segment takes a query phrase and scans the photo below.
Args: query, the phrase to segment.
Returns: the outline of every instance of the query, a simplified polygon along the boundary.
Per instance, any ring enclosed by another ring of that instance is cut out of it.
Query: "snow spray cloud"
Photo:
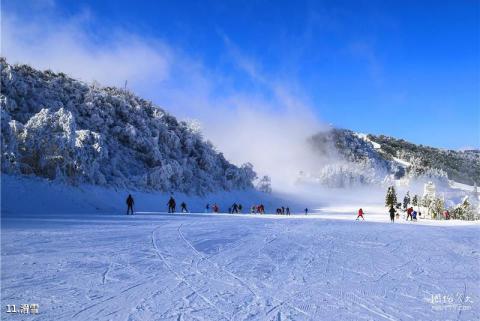
[[[226,156],[229,159],[238,164],[249,162],[253,164],[259,176],[268,175],[272,178],[272,185],[275,190],[292,192],[300,171],[309,171],[315,168],[317,158],[307,144],[306,138],[317,132],[322,125],[311,113],[307,108],[301,105],[295,106],[272,106],[270,101],[253,101],[251,97],[235,97],[230,104],[234,108],[226,109],[219,113],[213,113],[208,116],[215,126],[205,126],[205,132]]]
[[[27,16],[11,12],[3,19],[2,42],[4,55],[10,63],[27,63],[37,68],[63,72],[85,81],[98,81],[102,85],[123,86],[128,79],[128,88],[143,97],[150,99],[182,119],[193,118],[199,120],[206,138],[211,141],[228,160],[238,165],[250,161],[259,175],[270,175],[273,187],[277,191],[293,192],[296,187],[295,182],[300,171],[312,171],[318,168],[318,157],[307,144],[307,138],[326,126],[319,121],[306,99],[292,83],[290,77],[281,77],[265,74],[254,60],[242,54],[241,50],[224,34],[219,34],[225,45],[226,55],[237,70],[246,74],[254,85],[252,89],[238,89],[233,85],[229,75],[210,70],[199,61],[158,39],[153,39],[119,29],[105,31],[97,28],[95,16],[87,10],[66,19],[56,12],[54,3],[50,3],[46,8],[36,8],[35,16],[30,12]]]

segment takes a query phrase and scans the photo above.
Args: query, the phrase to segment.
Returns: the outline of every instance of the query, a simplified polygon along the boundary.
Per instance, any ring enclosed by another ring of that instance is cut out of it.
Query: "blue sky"
[[[45,1],[29,6],[11,0],[3,2],[4,16],[23,22],[34,11],[37,23],[30,28],[42,29],[41,38],[48,34],[57,52],[65,50],[63,57],[73,50],[88,53],[99,50],[114,51],[121,64],[128,59],[128,51],[135,52],[144,59],[132,56],[129,64],[139,62],[145,70],[156,70],[147,83],[127,70],[117,78],[128,78],[135,91],[180,114],[198,116],[195,111],[185,109],[187,104],[235,106],[239,93],[243,93],[242,101],[253,100],[268,105],[267,109],[285,108],[282,98],[297,102],[286,107],[308,109],[308,117],[318,118],[321,122],[362,132],[395,136],[417,143],[446,148],[480,147],[479,18],[480,2],[474,1],[205,1]],[[25,31],[23,45],[19,45],[22,36],[11,36],[11,42],[5,40],[4,51],[16,47],[7,57],[43,66],[49,58],[45,49],[40,49],[43,58],[28,56],[24,49],[38,44],[38,39],[27,39],[31,31]],[[75,37],[86,44],[79,51],[65,39]],[[121,51],[122,39],[129,39],[128,44],[136,43],[134,50]],[[72,69],[72,74],[89,78],[87,70]],[[65,25],[70,25],[64,31],[64,36],[50,37]],[[52,57],[47,64],[55,69],[56,64]],[[68,69],[72,62],[59,66]],[[194,97],[187,102],[182,95]],[[70,45],[59,45],[64,41]]]

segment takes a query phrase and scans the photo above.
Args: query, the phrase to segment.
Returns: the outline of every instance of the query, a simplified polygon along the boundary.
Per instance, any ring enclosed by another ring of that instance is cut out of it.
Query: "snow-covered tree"
[[[419,205],[419,199],[418,195],[415,194],[412,200],[412,205],[416,207],[420,206]]]
[[[187,193],[200,194],[224,190],[253,188],[252,181],[256,176],[250,163],[238,167],[228,162],[222,154],[217,151],[211,143],[204,141],[199,128],[194,122],[181,122],[157,106],[136,96],[128,90],[101,86],[97,84],[89,85],[60,74],[39,71],[25,65],[9,65],[4,59],[0,59],[2,89],[0,95],[1,125],[1,158],[2,172],[34,175],[70,183],[88,183],[120,187],[130,187],[147,190],[178,191]]]
[[[451,214],[454,219],[469,220],[480,219],[479,214],[471,204],[468,196],[465,196],[460,203],[455,206],[454,208],[450,209]]]
[[[445,205],[443,199],[438,197],[434,197],[429,204],[428,209],[428,214],[434,219],[440,219],[442,218],[442,214],[445,209]]]
[[[385,206],[387,207],[391,207],[391,206],[395,207],[397,203],[397,197],[394,186],[390,186],[387,191],[386,197],[385,200]]]
[[[265,175],[259,181],[257,185],[257,189],[265,193],[271,193],[272,191],[271,184],[271,180],[269,176]]]
[[[410,203],[410,196],[408,190],[403,200],[403,209],[404,207],[405,211]]]

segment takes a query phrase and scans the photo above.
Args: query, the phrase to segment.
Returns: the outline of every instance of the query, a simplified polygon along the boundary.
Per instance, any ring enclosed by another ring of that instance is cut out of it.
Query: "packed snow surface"
[[[127,217],[123,212],[112,214],[40,215],[2,215],[2,304],[39,303],[39,315],[2,314],[4,320],[301,320],[476,320],[480,319],[479,250],[480,237],[478,225],[454,226],[430,226],[414,223],[390,224],[385,216],[370,223],[367,209],[366,221],[355,221],[353,212],[350,220],[336,220],[333,209],[328,219],[322,213],[309,216],[299,214],[289,216],[238,214],[172,214],[146,212]]]

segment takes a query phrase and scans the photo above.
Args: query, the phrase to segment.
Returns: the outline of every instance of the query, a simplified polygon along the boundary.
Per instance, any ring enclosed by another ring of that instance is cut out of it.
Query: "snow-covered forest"
[[[416,164],[415,168],[416,174],[421,174],[431,167],[443,171],[451,179],[464,184],[473,185],[475,184],[480,185],[480,150],[464,150],[460,151],[450,150],[445,150],[411,143],[402,139],[398,139],[382,135],[374,136],[369,134],[367,138],[380,144],[384,156],[391,159],[396,158],[400,158],[412,163]]]
[[[476,151],[446,151],[439,149],[417,145],[385,136],[375,136],[356,133],[350,130],[334,128],[328,131],[318,133],[309,139],[310,146],[315,152],[328,161],[318,172],[308,174],[322,184],[331,187],[344,187],[369,184],[382,184],[387,185],[400,180],[407,182],[416,181],[423,183],[432,181],[439,185],[448,185],[448,179],[473,186],[480,183],[480,153]]]
[[[11,65],[1,58],[1,93],[2,173],[32,175],[72,184],[86,183],[116,187],[124,187],[168,192],[176,191],[201,195],[215,191],[253,188],[252,181],[256,176],[251,163],[238,167],[232,164],[210,143],[205,140],[195,127],[178,120],[158,106],[137,96],[126,90],[85,83],[71,78],[64,74],[36,70],[26,65]]]

